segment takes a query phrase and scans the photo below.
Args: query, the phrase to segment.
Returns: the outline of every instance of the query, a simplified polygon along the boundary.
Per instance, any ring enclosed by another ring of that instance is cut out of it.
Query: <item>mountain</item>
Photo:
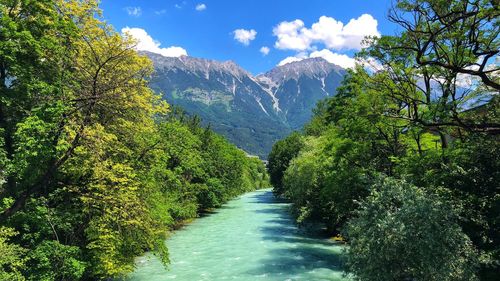
[[[224,135],[232,142],[249,153],[265,158],[275,141],[287,135],[293,130],[298,129],[310,119],[314,106],[318,100],[333,95],[346,70],[321,58],[311,58],[277,67],[266,73],[254,76],[232,61],[218,61],[187,56],[177,57],[168,57],[148,52],[142,52],[153,61],[155,71],[149,85],[156,91],[160,92],[169,103],[182,107],[187,113],[199,115],[206,124],[210,124],[213,130]]]
[[[310,58],[301,61],[289,63],[275,68],[265,74],[259,75],[256,78],[266,91],[273,95],[277,102],[277,113],[285,122],[289,126],[294,130],[299,129],[311,118],[313,109],[318,101],[336,93],[336,89],[340,84],[346,70],[321,58]]]

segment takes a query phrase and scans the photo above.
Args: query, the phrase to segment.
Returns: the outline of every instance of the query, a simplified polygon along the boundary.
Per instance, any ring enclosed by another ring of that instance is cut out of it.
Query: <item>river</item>
[[[214,213],[200,218],[173,234],[166,242],[169,250],[171,263],[167,271],[156,258],[147,255],[137,260],[137,270],[127,279],[131,281],[153,281],[176,280],[186,281],[205,280],[239,280],[243,281],[266,280],[305,280],[309,281],[322,280],[349,280],[343,276],[340,261],[342,246],[327,239],[315,237],[296,227],[287,210],[288,204],[276,200],[270,190],[261,190],[245,194],[229,202]]]

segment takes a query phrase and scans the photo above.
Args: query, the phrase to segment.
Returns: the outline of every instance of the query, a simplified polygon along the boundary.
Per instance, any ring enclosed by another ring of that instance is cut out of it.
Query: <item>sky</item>
[[[255,0],[251,1],[227,0],[102,0],[100,5],[104,19],[122,33],[136,38],[139,42],[137,46],[138,50],[147,50],[169,56],[179,56],[186,55],[222,61],[232,60],[253,74],[263,73],[278,65],[310,57],[322,57],[345,68],[354,66],[353,54],[361,48],[361,40],[365,36],[393,35],[398,28],[387,20],[387,13],[392,0]]]

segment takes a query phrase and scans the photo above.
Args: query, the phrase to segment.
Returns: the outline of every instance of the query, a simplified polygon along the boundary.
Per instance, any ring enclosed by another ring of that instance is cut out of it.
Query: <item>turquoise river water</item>
[[[340,266],[340,257],[342,253],[342,246],[330,240],[313,236],[296,227],[287,210],[288,204],[276,200],[270,190],[260,190],[243,195],[225,205],[214,213],[195,220],[190,224],[174,233],[166,242],[169,250],[171,263],[167,270],[160,264],[159,260],[150,255],[138,258],[136,271],[127,279],[131,281],[155,281],[178,280],[185,281],[208,280],[242,280],[246,281],[263,280],[305,280],[309,281],[322,280],[346,280]]]

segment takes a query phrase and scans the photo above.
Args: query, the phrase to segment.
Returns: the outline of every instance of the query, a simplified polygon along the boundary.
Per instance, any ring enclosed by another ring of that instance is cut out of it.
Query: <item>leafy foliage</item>
[[[135,257],[149,250],[155,252],[164,263],[168,263],[168,251],[163,241],[167,232],[174,229],[185,220],[195,217],[206,209],[219,206],[229,199],[251,189],[266,186],[268,180],[260,160],[253,159],[208,128],[200,128],[199,118],[186,116],[177,110],[169,111],[169,106],[147,86],[152,69],[151,62],[136,52],[134,39],[123,37],[101,19],[96,1],[43,0],[39,1],[0,1],[0,146],[0,279],[27,280],[102,280],[122,276],[133,269]]]
[[[16,244],[10,243],[9,239],[13,236],[17,234],[12,228],[2,227],[0,229],[0,278],[3,280],[18,280],[20,281],[25,279],[21,272],[25,265],[26,259],[23,257],[27,250]]]
[[[376,63],[368,70],[360,66],[349,72],[335,96],[319,103],[313,118],[299,138],[306,144],[285,163],[282,181],[272,181],[274,188],[291,200],[298,222],[311,221],[323,223],[330,233],[344,233],[350,246],[348,269],[360,280],[475,280],[497,280],[500,271],[499,202],[498,191],[500,156],[499,152],[498,65],[491,62],[498,59],[498,6],[490,1],[469,1],[410,0],[398,1],[388,17],[402,27],[401,35],[367,39],[368,47],[358,54],[359,59]],[[269,155],[278,154],[279,149],[277,145]]]
[[[271,183],[274,187],[274,192],[279,195],[283,193],[282,187],[283,185],[283,176],[285,171],[288,167],[292,159],[297,156],[300,150],[303,146],[303,141],[300,135],[296,132],[291,134],[284,139],[276,142],[273,146],[273,148],[268,158],[268,167],[270,178]]]
[[[450,205],[443,202],[438,197],[427,194],[420,189],[403,181],[386,178],[376,183],[372,188],[371,193],[360,207],[356,218],[350,221],[347,230],[350,243],[348,250],[349,256],[348,267],[356,273],[356,279],[362,280],[475,280],[473,259],[475,254],[471,241],[462,231],[458,223],[458,217]]]

